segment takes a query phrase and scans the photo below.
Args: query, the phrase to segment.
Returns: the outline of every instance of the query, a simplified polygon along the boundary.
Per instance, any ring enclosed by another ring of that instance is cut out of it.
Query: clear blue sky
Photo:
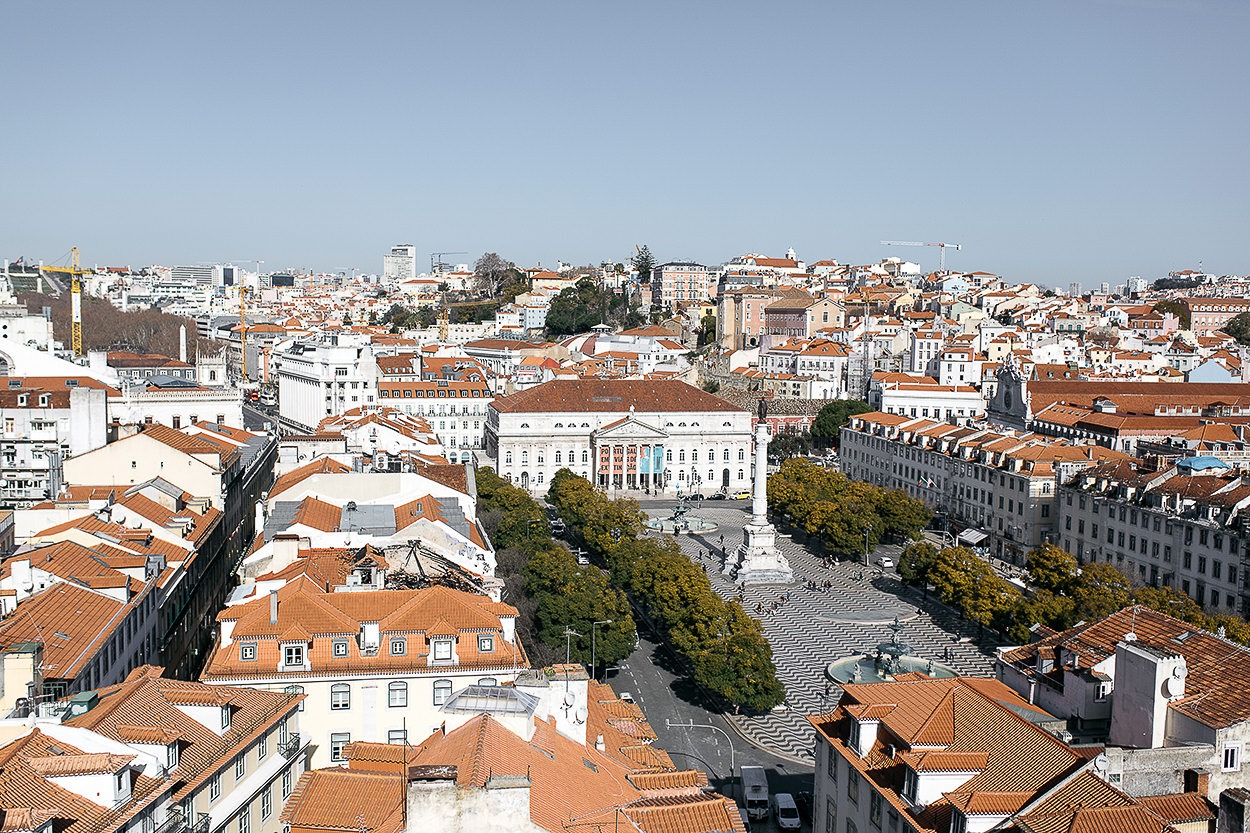
[[[947,263],[1048,284],[1114,282],[1198,265],[1219,273],[1250,273],[1250,4],[1237,0],[1082,0],[1078,2],[514,2],[150,2],[91,3],[6,0],[0,7],[5,46],[0,85],[7,118],[0,149],[0,256],[56,259],[77,243],[87,263],[139,264],[262,258],[268,267],[378,270],[391,243],[415,242],[426,266],[430,250],[494,251],[521,264],[624,260],[643,242],[661,259],[689,258],[713,264],[748,251],[867,263],[895,253],[936,267],[937,250],[883,248],[880,239],[946,241],[965,244]]]

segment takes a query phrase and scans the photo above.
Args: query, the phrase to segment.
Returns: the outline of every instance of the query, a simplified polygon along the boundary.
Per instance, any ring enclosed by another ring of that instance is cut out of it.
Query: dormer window
[[[450,662],[452,659],[452,640],[448,639],[435,639],[431,645],[431,659],[436,662]]]
[[[221,714],[221,727],[223,731],[230,728],[232,719],[231,708],[229,705],[222,705],[220,710]]]
[[[173,769],[178,767],[180,758],[178,741],[174,741],[167,746],[167,769]]]
[[[486,653],[493,652],[494,648],[494,637],[491,635],[480,635],[478,638],[478,651],[481,653]]]
[[[402,638],[392,638],[390,641],[390,654],[393,656],[406,656],[406,639]]]
[[[915,771],[908,766],[904,771],[904,781],[901,796],[914,805],[917,793],[918,781],[917,775]]]
[[[289,644],[284,647],[284,667],[298,667],[302,668],[304,664],[304,656],[305,646],[301,644]]]
[[[849,726],[848,746],[858,751],[860,744],[860,724],[858,720],[851,720]]]
[[[343,639],[335,639],[332,644],[332,656],[336,658],[346,658],[348,655],[348,641]]]
[[[257,647],[256,643],[240,643],[240,661],[255,661],[257,658]]]

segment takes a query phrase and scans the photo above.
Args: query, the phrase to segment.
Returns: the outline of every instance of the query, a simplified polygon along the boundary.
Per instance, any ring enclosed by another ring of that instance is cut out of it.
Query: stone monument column
[[[726,559],[724,574],[733,576],[737,584],[793,584],[793,571],[784,556],[777,550],[775,528],[767,519],[767,448],[769,437],[766,400],[760,399],[759,415],[754,427],[755,456],[752,501],[752,517],[745,527],[743,542],[731,557]]]

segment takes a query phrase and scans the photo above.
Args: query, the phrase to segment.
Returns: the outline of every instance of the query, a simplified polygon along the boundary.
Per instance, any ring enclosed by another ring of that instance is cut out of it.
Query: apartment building
[[[516,609],[487,597],[439,586],[416,590],[359,590],[334,592],[302,575],[263,596],[226,608],[216,617],[221,631],[201,680],[221,686],[253,686],[269,690],[298,691],[307,695],[302,722],[313,745],[312,765],[325,766],[344,761],[343,749],[350,742],[402,743],[438,730],[443,720],[438,709],[467,686],[493,687],[512,682],[530,663],[515,633]]]
[[[1088,468],[1059,488],[1057,543],[1083,561],[1108,563],[1117,567],[1136,583],[1175,589],[1192,598],[1210,613],[1244,615],[1250,608],[1247,567],[1250,556],[1250,483],[1215,457],[1183,457],[1170,466],[1155,458],[1124,460]]]
[[[999,650],[995,676],[1022,697],[1066,722],[1068,738],[1105,745],[1107,782],[1135,797],[1154,796],[1194,789],[1216,804],[1226,791],[1250,788],[1250,769],[1244,758],[1250,738],[1250,685],[1245,677],[1250,666],[1250,648],[1145,607],[1132,605],[1096,622],[1082,623],[1061,633],[1045,635],[1031,644]]]
[[[964,529],[959,540],[986,548],[996,557],[1022,565],[1028,551],[1055,538],[1058,485],[1085,468],[1105,462],[1127,459],[1127,455],[1097,446],[1071,444],[1036,435],[990,428],[985,422],[960,425],[907,416],[877,412],[854,416],[842,430],[840,449],[843,472],[849,477],[883,487],[900,489]]]
[[[653,304],[672,307],[716,297],[719,277],[717,270],[694,262],[684,261],[673,261],[655,266],[650,276]]]
[[[376,404],[378,372],[373,348],[362,342],[332,336],[329,342],[300,340],[282,350],[275,350],[272,361],[278,385],[279,419],[284,426],[298,433],[312,431],[325,417],[336,415],[352,408]]]
[[[63,462],[67,458],[100,448],[108,442],[109,398],[119,395],[116,390],[91,378],[59,377],[8,377],[0,391],[0,456],[3,472],[0,481],[0,505],[12,508],[27,507],[56,495],[64,482]]]
[[[1217,816],[1202,794],[1192,790],[1136,800],[1109,782],[1107,758],[1087,756],[1069,747],[1048,730],[1055,718],[997,680],[964,677],[933,679],[921,674],[907,674],[891,682],[846,685],[835,710],[807,717],[815,729],[816,753],[813,830],[841,833],[964,833],[1008,828],[1035,833],[1064,830],[1169,831],[1176,829],[1210,829]],[[1202,826],[1173,828],[1174,822]]]
[[[306,767],[307,741],[299,739],[300,696],[249,689],[229,690],[163,678],[159,667],[137,667],[119,684],[79,694],[70,700],[42,705],[30,716],[5,728],[6,745],[0,747],[5,777],[0,780],[0,814],[9,830],[37,833],[95,831],[113,833],[160,830],[164,833],[278,833],[280,810]]]
[[[867,402],[882,412],[924,418],[965,420],[984,417],[986,411],[986,403],[980,392],[969,384],[945,385],[928,376],[877,371],[870,381]]]
[[[212,639],[212,618],[224,601],[231,575],[256,535],[256,500],[272,485],[277,446],[273,436],[253,434],[235,428],[201,423],[178,431],[162,425],[143,426],[140,432],[66,461],[66,479],[75,485],[107,487],[119,493],[160,479],[172,485],[151,491],[151,500],[165,502],[170,524],[181,524],[187,517],[181,514],[189,504],[202,513],[209,505],[221,513],[212,531],[199,545],[172,589],[160,658],[173,675],[192,676],[201,667]]]
[[[466,380],[448,379],[413,381],[380,381],[378,394],[380,403],[401,412],[424,420],[436,434],[448,459],[468,462],[472,457],[472,452],[484,448],[485,422],[495,396],[486,383],[484,374],[478,373],[475,378]]]
[[[527,833],[613,830],[746,833],[734,801],[710,791],[704,772],[677,768],[668,754],[654,745],[655,734],[637,706],[619,699],[608,686],[588,680],[584,667],[559,665],[522,674],[515,687],[470,687],[443,706],[441,728],[414,747],[353,742],[344,750],[348,767],[309,771],[281,815],[293,833],[330,833],[347,825],[367,833],[434,830],[503,830]]]

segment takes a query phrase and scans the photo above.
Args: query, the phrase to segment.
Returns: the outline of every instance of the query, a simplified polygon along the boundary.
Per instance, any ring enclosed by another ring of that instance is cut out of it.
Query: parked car
[[[877,558],[875,563],[880,567],[887,570],[895,568],[895,563],[891,557],[887,556],[882,556]]]
[[[733,499],[737,500],[741,500],[750,499],[752,496],[750,490],[740,490],[733,495]]]
[[[623,691],[618,694],[618,699],[624,702],[633,704],[635,702],[631,692]]]
[[[726,494],[722,491],[718,491],[708,496],[707,500],[726,500]]]
[[[587,552],[579,548],[574,550],[578,565],[585,566],[590,564]]]
[[[778,793],[773,796],[772,804],[773,814],[778,827],[783,830],[799,830],[801,826],[801,820],[794,797],[788,793]]]

